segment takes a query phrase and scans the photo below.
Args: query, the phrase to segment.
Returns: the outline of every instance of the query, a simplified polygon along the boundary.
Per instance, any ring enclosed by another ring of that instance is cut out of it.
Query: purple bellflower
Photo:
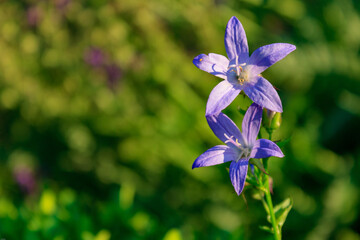
[[[246,179],[249,161],[250,158],[264,158],[272,156],[283,157],[284,155],[278,146],[272,141],[265,139],[256,139],[260,129],[262,114],[262,108],[256,104],[254,102],[248,109],[243,119],[242,126],[242,134],[240,131],[231,119],[221,112],[215,115],[208,116],[206,117],[210,127],[218,138],[223,141],[226,145],[218,145],[209,149],[197,158],[194,162],[192,168],[202,167],[215,165],[230,161],[231,161],[229,173],[231,181],[237,194],[240,195],[244,187]]]
[[[88,49],[87,50],[84,55],[84,59],[87,64],[93,67],[102,67],[104,64],[106,60],[106,57],[104,52],[99,48],[92,47]]]
[[[260,74],[266,69],[296,49],[294,45],[283,43],[276,43],[263,46],[254,51],[250,57],[246,35],[242,25],[238,19],[233,16],[229,21],[226,28],[225,37],[225,46],[228,58],[218,54],[212,53],[208,55],[202,54],[194,58],[193,63],[200,69],[223,79],[211,92],[206,107],[206,116],[216,114],[220,112],[230,104],[242,90],[254,102],[260,106],[276,112],[283,112],[281,101],[274,87],[264,78]]]

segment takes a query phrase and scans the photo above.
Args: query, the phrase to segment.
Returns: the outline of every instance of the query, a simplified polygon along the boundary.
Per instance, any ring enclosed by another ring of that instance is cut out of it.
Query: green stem
[[[269,176],[264,174],[263,176],[265,177],[265,184],[264,184],[266,189],[265,193],[265,197],[267,204],[271,221],[273,229],[274,235],[274,239],[277,240],[281,240],[281,235],[276,219],[274,210],[270,191],[270,187]],[[268,164],[268,159],[270,158],[264,158],[263,161],[264,167],[267,172]],[[269,131],[269,140],[271,140],[272,135],[272,131]]]
[[[265,192],[265,196],[269,211],[271,221],[274,233],[274,239],[277,240],[281,240],[281,237],[279,229],[277,223],[273,207],[270,191],[269,176],[267,175],[265,175],[265,186],[267,190]]]
[[[272,136],[272,130],[269,130],[268,132],[269,136],[269,140],[271,140]]]

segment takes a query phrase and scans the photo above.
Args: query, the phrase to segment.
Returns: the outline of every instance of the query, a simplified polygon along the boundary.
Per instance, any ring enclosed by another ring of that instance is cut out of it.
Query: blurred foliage
[[[224,165],[208,168],[191,170],[193,160],[204,151],[219,142],[207,125],[204,115],[207,97],[219,79],[192,66],[192,58],[199,54],[212,52],[225,55],[223,39],[226,24],[232,15],[239,17],[246,31],[251,52],[260,46],[276,42],[285,42],[297,45],[296,51],[267,70],[264,75],[278,90],[284,106],[282,125],[273,135],[274,140],[291,139],[282,149],[287,157],[270,159],[270,173],[274,180],[274,202],[278,203],[289,196],[293,199],[293,207],[283,228],[283,239],[338,239],[345,240],[360,239],[360,192],[360,137],[360,2],[356,0],[285,0],[183,0],[179,1],[161,0],[73,1],[69,0],[19,1],[0,1],[0,239],[73,239],[96,240],[121,239],[271,239],[270,235],[258,229],[267,221],[260,202],[252,199],[253,189],[245,190],[248,205],[235,194]],[[244,108],[241,97],[225,111],[240,126],[242,116],[238,107]]]

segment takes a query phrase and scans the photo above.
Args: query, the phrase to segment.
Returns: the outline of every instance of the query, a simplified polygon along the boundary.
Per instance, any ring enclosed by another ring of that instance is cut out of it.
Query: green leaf
[[[271,227],[267,226],[259,226],[260,229],[270,233],[273,234],[273,231]]]
[[[282,227],[287,217],[287,216],[291,209],[293,204],[292,200],[289,197],[282,202],[274,207],[275,216],[277,221],[277,223],[280,228]]]

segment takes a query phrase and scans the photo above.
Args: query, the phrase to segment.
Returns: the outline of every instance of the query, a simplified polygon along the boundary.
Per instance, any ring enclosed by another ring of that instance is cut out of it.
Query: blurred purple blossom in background
[[[86,51],[84,57],[85,62],[89,65],[93,67],[101,67],[104,65],[105,61],[105,56],[102,50],[98,48],[92,47]]]
[[[28,8],[26,12],[26,16],[27,24],[32,27],[34,27],[38,25],[41,19],[41,9],[36,6],[32,6]]]
[[[26,166],[19,166],[14,169],[14,174],[13,172],[16,181],[22,190],[28,194],[29,194],[33,193],[36,187],[36,183],[34,173],[32,169]]]
[[[122,75],[122,71],[121,71],[120,67],[113,63],[112,64],[105,66],[106,73],[107,77],[107,82],[110,88],[114,88],[118,82]]]
[[[65,11],[67,6],[70,2],[70,0],[54,0],[55,5],[57,9],[61,11]]]
[[[120,67],[115,63],[109,60],[107,56],[104,51],[99,48],[95,47],[91,47],[85,51],[84,58],[85,63],[94,68],[99,70],[105,74],[107,81],[108,86],[112,89],[115,88],[119,80],[122,76],[122,71]]]

